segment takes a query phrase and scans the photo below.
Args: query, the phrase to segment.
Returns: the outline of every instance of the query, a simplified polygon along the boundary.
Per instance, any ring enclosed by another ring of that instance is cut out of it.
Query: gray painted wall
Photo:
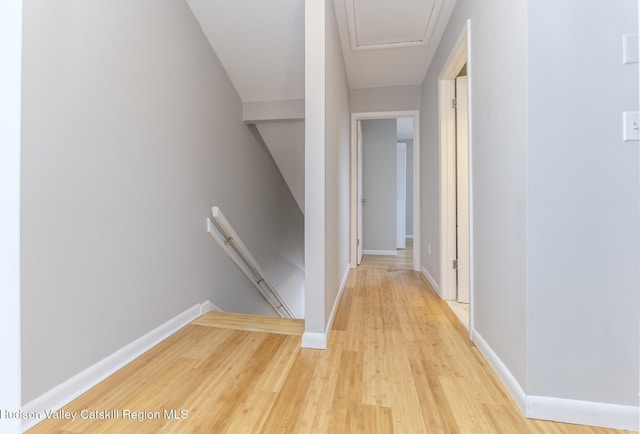
[[[396,111],[401,110],[420,110],[422,102],[420,95],[420,86],[394,86],[392,87],[387,87],[360,89],[355,89],[350,91],[350,101],[351,111],[355,113],[362,112]]]
[[[638,142],[622,142],[622,111],[638,111],[638,65],[624,65],[622,61],[622,34],[638,32],[637,1],[630,0],[602,3],[595,2],[543,0],[529,3],[529,59],[528,270],[528,392],[537,395],[630,405],[638,405],[638,333],[640,272],[639,193]]]
[[[325,320],[328,321],[335,304],[342,280],[348,270],[349,262],[349,132],[350,126],[349,89],[334,8],[334,1],[326,0],[327,9],[326,22],[326,104],[325,118],[326,180],[325,200],[326,256]]]
[[[363,148],[363,196],[367,201],[363,208],[363,250],[372,250],[395,251],[396,247],[397,169],[396,165],[397,155],[397,124],[395,119],[382,119],[378,120],[362,120]]]
[[[560,4],[550,1],[524,3],[501,0],[478,2],[459,0],[422,88],[423,246],[423,265],[439,282],[439,219],[437,78],[468,17],[472,19],[472,59],[470,63],[472,110],[473,275],[475,328],[515,377],[526,394],[625,405],[637,405],[638,379],[638,294],[639,278],[638,185],[638,144],[621,142],[622,112],[638,110],[638,66],[622,65],[622,33],[637,33],[637,4],[632,0],[603,5],[573,1]],[[426,244],[432,244],[432,255],[427,254]]]
[[[303,346],[317,348],[326,345],[327,326],[338,295],[342,279],[348,269],[349,239],[349,204],[348,200],[349,170],[349,112],[348,85],[332,0],[317,1],[305,0],[305,29],[305,92],[305,256],[306,260],[305,291],[305,331],[302,342]]]
[[[24,30],[22,194],[22,316],[23,402],[28,402],[194,305],[208,299],[226,310],[268,314],[272,312],[204,229],[212,204],[220,207],[259,262],[266,258],[282,258],[278,266],[303,263],[303,217],[269,154],[241,121],[242,109],[239,98],[186,3],[165,0],[67,2],[25,1]]]
[[[406,182],[406,235],[413,235],[413,227],[414,221],[413,217],[414,207],[413,197],[414,193],[413,166],[414,162],[413,153],[413,140],[398,140],[398,142],[404,142],[407,146],[407,159]]]
[[[422,264],[436,280],[440,282],[440,229],[438,92],[438,77],[468,18],[472,19],[472,57],[470,70],[473,75],[471,109],[474,115],[472,128],[473,154],[472,169],[474,233],[473,243],[474,273],[472,282],[475,289],[474,310],[476,331],[484,338],[522,386],[526,387],[526,312],[527,160],[527,24],[526,3],[506,0],[489,0],[481,2],[458,0],[422,88],[421,134],[422,142],[421,162],[422,174]],[[428,243],[432,248],[430,256],[427,251]]]

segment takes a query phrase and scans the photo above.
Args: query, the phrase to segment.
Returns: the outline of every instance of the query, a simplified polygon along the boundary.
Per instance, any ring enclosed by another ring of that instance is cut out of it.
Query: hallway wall
[[[424,191],[423,252],[425,269],[440,281],[439,197],[438,76],[468,17],[471,21],[470,70],[473,241],[474,339],[498,357],[493,361],[517,403],[530,416],[573,422],[637,428],[638,370],[640,258],[638,142],[622,142],[622,111],[638,111],[638,65],[622,65],[622,34],[637,34],[637,2],[626,0],[612,4],[587,4],[583,2],[515,2],[492,0],[481,3],[459,0],[424,83],[422,119]],[[426,253],[426,243],[432,244],[432,255]]]
[[[383,87],[359,89],[354,89],[350,90],[350,101],[351,111],[355,113],[364,112],[371,112],[407,110],[419,110],[422,104],[420,90],[420,86],[391,86],[389,87]]]
[[[248,281],[206,233],[205,222],[212,205],[219,206],[260,264],[268,258],[270,267],[302,265],[303,258],[303,217],[270,155],[242,121],[241,101],[186,3],[166,0],[67,2],[25,0],[24,23],[22,207],[22,294],[23,402],[30,401],[199,302],[210,300],[226,311],[273,314]]]
[[[623,64],[621,35],[638,33],[637,0],[626,0],[604,3],[595,2],[539,0],[529,3],[529,84],[528,225],[528,392],[537,395],[635,406],[638,402],[638,372],[640,260],[640,186],[638,141],[624,142],[622,136],[622,111],[638,111],[638,64]]]
[[[527,132],[527,18],[526,3],[506,0],[491,0],[480,2],[458,0],[422,88],[422,169],[423,237],[422,250],[423,266],[440,283],[440,227],[438,77],[463,29],[467,19],[471,17],[472,57],[469,67],[472,74],[470,108],[474,116],[470,131],[472,151],[471,177],[473,200],[473,271],[475,329],[484,338],[522,387],[526,387],[526,316]],[[431,243],[431,256],[426,250]]]

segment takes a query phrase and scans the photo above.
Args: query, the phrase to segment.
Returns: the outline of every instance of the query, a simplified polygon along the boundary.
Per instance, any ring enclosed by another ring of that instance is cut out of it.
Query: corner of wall
[[[31,413],[35,416],[30,419],[24,419],[22,427],[24,432],[46,418],[45,412],[58,410],[71,401],[120,369],[188,324],[203,314],[209,311],[220,310],[209,300],[190,308],[151,331],[125,346],[81,372],[31,401],[22,406],[22,412]]]

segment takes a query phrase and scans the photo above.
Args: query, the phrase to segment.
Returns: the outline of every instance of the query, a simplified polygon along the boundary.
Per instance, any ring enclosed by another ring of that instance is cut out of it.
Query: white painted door
[[[406,249],[406,164],[407,160],[406,149],[406,143],[397,143],[397,156],[396,163],[397,167],[396,171],[397,179],[397,185],[396,198],[397,202],[396,221],[396,249]]]
[[[357,196],[357,264],[360,265],[362,261],[363,253],[363,208],[364,204],[363,191],[363,144],[362,125],[360,119],[357,122]]]
[[[457,302],[469,303],[470,295],[470,275],[469,204],[469,163],[468,140],[468,84],[466,76],[456,78],[456,99],[457,103],[456,118],[456,174],[457,196],[456,200],[457,220]]]

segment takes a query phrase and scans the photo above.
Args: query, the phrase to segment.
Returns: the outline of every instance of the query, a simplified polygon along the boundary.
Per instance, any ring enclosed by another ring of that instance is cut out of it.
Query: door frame
[[[356,258],[357,254],[357,178],[358,174],[357,155],[357,122],[362,120],[385,119],[393,119],[401,117],[411,117],[413,121],[413,179],[414,183],[413,200],[414,204],[413,213],[413,267],[414,271],[420,271],[421,244],[420,227],[421,216],[420,193],[420,110],[401,110],[399,111],[367,112],[357,112],[351,114],[350,141],[350,268],[356,268],[357,264]]]
[[[464,64],[467,63],[468,91],[468,128],[469,136],[468,140],[469,176],[469,265],[470,287],[470,330],[473,330],[473,303],[474,299],[473,270],[473,198],[472,154],[473,150],[472,93],[471,20],[467,21],[457,41],[438,78],[440,142],[440,258],[441,274],[440,295],[443,299],[456,300],[455,273],[452,264],[455,255],[456,243],[456,231],[454,218],[456,210],[455,184],[456,180],[456,122],[455,117],[457,112],[453,108],[451,102],[455,95],[455,79]]]

